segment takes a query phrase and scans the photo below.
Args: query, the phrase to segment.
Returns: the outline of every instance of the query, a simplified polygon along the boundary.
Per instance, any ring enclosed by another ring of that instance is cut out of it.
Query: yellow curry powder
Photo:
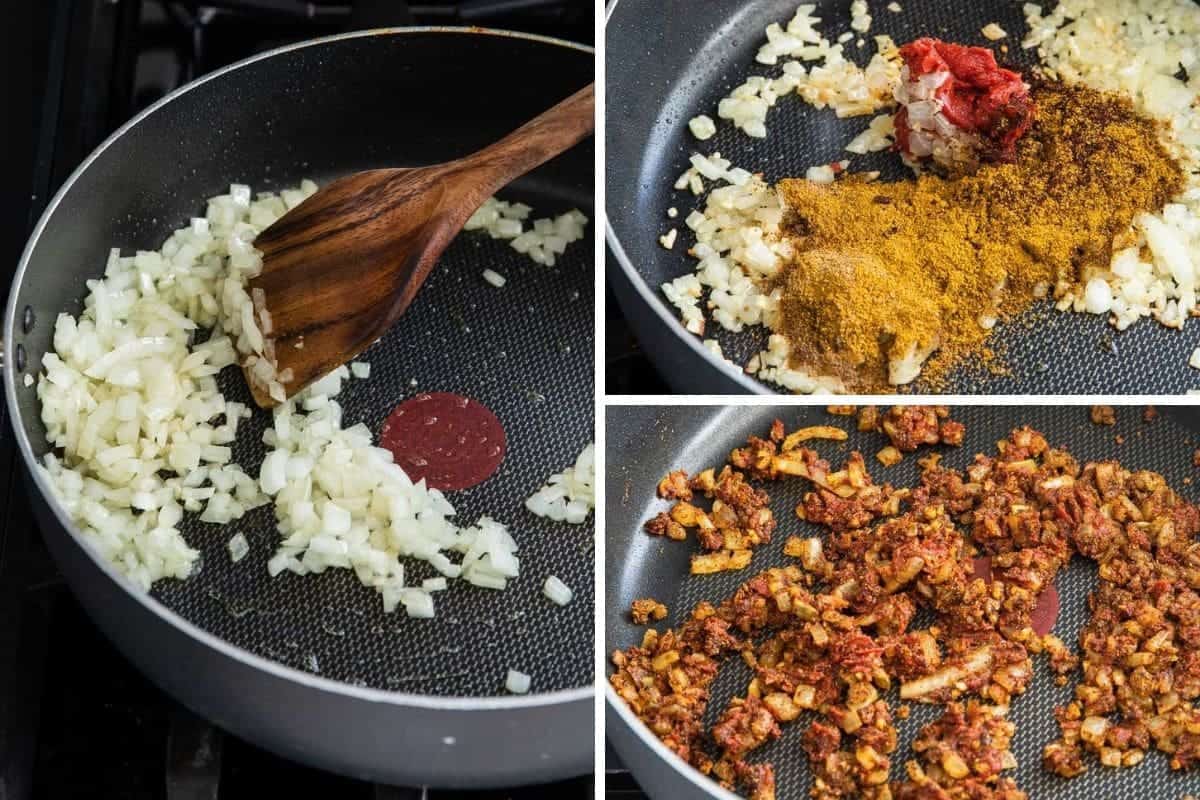
[[[1182,169],[1160,144],[1159,123],[1139,115],[1126,99],[1080,86],[1046,83],[1033,88],[1038,120],[1018,145],[1016,162],[983,166],[975,175],[950,179],[927,173],[910,182],[878,183],[851,176],[831,185],[784,179],[778,187],[786,210],[784,230],[796,253],[777,278],[783,291],[776,328],[791,341],[793,367],[841,378],[850,391],[886,390],[889,361],[914,350],[939,349],[926,365],[925,380],[934,386],[968,353],[980,354],[989,332],[980,319],[993,314],[1005,319],[1026,309],[1048,290],[1062,292],[1110,264],[1115,238],[1128,236],[1131,220],[1142,212],[1158,210],[1183,188]]]

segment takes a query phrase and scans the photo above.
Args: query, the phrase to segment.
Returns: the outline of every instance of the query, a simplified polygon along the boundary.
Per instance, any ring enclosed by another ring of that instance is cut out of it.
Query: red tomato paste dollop
[[[1054,585],[1050,583],[1044,588],[1035,601],[1035,606],[1031,616],[1031,627],[1040,636],[1044,636],[1053,629],[1060,609],[1060,602],[1058,594]],[[978,557],[973,559],[974,577],[980,577],[989,583],[992,579],[990,557]]]
[[[899,52],[909,70],[909,79],[914,81],[923,75],[946,71],[951,75],[938,89],[935,95],[943,104],[941,112],[946,119],[961,130],[978,135],[991,145],[989,151],[981,154],[994,160],[1009,161],[1015,159],[1015,144],[1028,128],[1034,116],[1034,106],[1029,97],[1028,89],[1019,73],[998,66],[993,53],[986,48],[965,46],[922,37],[901,47]],[[907,135],[906,112],[902,108],[896,117],[897,143],[902,150],[907,150]]]
[[[495,473],[503,459],[506,448],[506,434],[499,420],[491,410],[474,400],[453,393],[425,393],[407,400],[395,408],[384,423],[380,433],[381,445],[392,452],[396,462],[414,482],[424,478],[429,486],[443,491],[464,489],[479,484]]]

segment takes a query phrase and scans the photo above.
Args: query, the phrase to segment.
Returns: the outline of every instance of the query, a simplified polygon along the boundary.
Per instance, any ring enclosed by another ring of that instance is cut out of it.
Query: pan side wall
[[[591,767],[593,703],[590,698],[522,709],[462,710],[436,707],[407,707],[315,688],[217,651],[148,610],[114,581],[95,579],[95,565],[69,534],[55,523],[48,506],[38,498],[33,507],[51,551],[77,597],[97,625],[133,663],[165,691],[218,726],[289,759],[359,779],[398,785],[424,785],[466,789],[548,782],[587,773]]]

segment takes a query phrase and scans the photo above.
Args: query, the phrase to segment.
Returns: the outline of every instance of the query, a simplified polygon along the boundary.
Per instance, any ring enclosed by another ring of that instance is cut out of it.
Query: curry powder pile
[[[888,390],[888,361],[914,352],[938,351],[925,366],[924,381],[933,389],[966,354],[980,354],[989,332],[980,319],[992,315],[1004,320],[1028,308],[1039,297],[1080,284],[1095,270],[1107,270],[1114,247],[1128,246],[1129,227],[1136,214],[1158,210],[1183,188],[1183,171],[1160,143],[1159,123],[1138,114],[1126,99],[1083,87],[1046,82],[1032,89],[1038,120],[1019,144],[1015,163],[986,165],[974,175],[950,179],[928,173],[908,182],[881,183],[850,176],[834,184],[817,184],[801,179],[781,181],[778,188],[785,207],[784,233],[796,253],[777,278],[783,294],[774,328],[790,340],[792,367],[841,378],[851,392]]]

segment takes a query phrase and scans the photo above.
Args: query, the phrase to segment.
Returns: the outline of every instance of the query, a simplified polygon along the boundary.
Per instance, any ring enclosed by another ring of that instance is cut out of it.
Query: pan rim
[[[763,395],[775,395],[788,396],[786,392],[774,390],[763,382],[749,376],[741,369],[730,369],[713,353],[702,345],[699,338],[689,333],[675,316],[670,313],[657,293],[651,290],[647,282],[632,264],[605,209],[604,217],[606,242],[626,278],[642,300],[651,308],[661,323],[665,324],[674,336],[685,344],[694,354],[699,356],[718,374],[730,377],[739,384],[749,393]],[[621,0],[609,0],[605,13],[605,23],[606,29]],[[826,393],[817,393],[811,396],[819,396]]]
[[[651,751],[678,775],[709,796],[721,800],[744,800],[744,798],[726,789],[710,778],[701,773],[668,748],[659,738],[651,733],[645,723],[634,714],[616,693],[612,686],[606,680],[605,691],[605,699],[609,707],[618,714],[625,726],[639,739],[641,744]]]
[[[44,208],[27,241],[13,277],[4,313],[2,354],[5,397],[12,428],[28,478],[58,521],[96,566],[147,612],[224,657],[251,668],[311,689],[360,701],[444,711],[509,711],[592,701],[595,684],[522,696],[442,696],[397,692],[358,686],[305,672],[255,654],[204,630],[137,587],[96,552],[64,512],[46,478],[41,473],[29,439],[20,420],[16,375],[15,336],[18,294],[34,250],[54,212],[75,183],[109,146],[146,118],[193,89],[262,60],[298,50],[356,38],[418,34],[476,35],[499,36],[558,46],[594,57],[594,47],[554,37],[476,26],[417,26],[367,29],[305,40],[259,53],[226,66],[179,87],[128,120],[105,139],[71,173]]]
[[[617,694],[610,682],[606,679],[604,683],[604,699],[610,710],[617,714],[622,724],[639,740],[639,744],[654,754],[662,764],[668,767],[679,777],[689,782],[693,787],[707,796],[721,800],[744,800],[741,796],[723,788],[717,782],[702,774],[665,745],[629,707]],[[733,407],[726,404],[707,403],[695,408],[714,411],[714,417],[719,417]],[[608,640],[606,628],[605,633],[604,652],[608,652],[613,643]],[[636,770],[629,767],[634,777],[638,777]],[[606,586],[606,604],[610,600]],[[610,736],[612,731],[606,729],[606,736]],[[614,6],[618,0],[611,0]],[[606,672],[607,677],[607,660],[605,660]]]

